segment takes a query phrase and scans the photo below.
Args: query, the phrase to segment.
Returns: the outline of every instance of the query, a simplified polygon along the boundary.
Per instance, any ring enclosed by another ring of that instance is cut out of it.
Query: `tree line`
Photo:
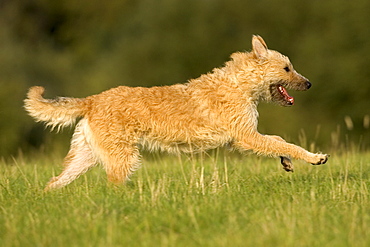
[[[0,99],[0,132],[0,155],[5,156],[45,147],[57,138],[43,129],[43,125],[34,123],[21,107],[28,87],[35,85],[46,86],[46,97],[64,96],[83,97],[120,85],[139,86],[149,86],[182,83],[223,65],[231,53],[237,51],[247,51],[251,49],[250,41],[253,34],[261,34],[269,47],[289,56],[297,71],[309,78],[314,86],[307,92],[291,92],[296,98],[296,106],[288,108],[262,104],[260,108],[260,131],[284,135],[288,138],[298,138],[304,129],[307,138],[323,145],[333,143],[334,133],[340,133],[343,139],[349,136],[365,145],[369,139],[370,91],[370,58],[369,1],[302,1],[286,0],[273,2],[265,0],[258,1],[244,0],[157,0],[127,0],[103,2],[95,0],[43,1],[3,0],[0,4]],[[65,136],[71,135],[67,129]]]

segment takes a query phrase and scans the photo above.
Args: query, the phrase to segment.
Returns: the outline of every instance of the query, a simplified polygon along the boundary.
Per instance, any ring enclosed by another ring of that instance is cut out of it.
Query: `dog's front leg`
[[[238,146],[247,149],[251,149],[255,152],[261,154],[269,156],[278,156],[283,157],[282,162],[289,160],[286,156],[292,157],[292,158],[305,160],[305,161],[314,165],[318,165],[326,163],[329,155],[316,153],[316,154],[310,152],[300,147],[290,143],[285,142],[282,138],[272,137],[274,136],[263,135],[257,132],[249,135],[245,137],[241,141],[234,143]]]
[[[284,156],[280,156],[281,162],[282,165],[284,170],[288,172],[293,172],[294,170],[293,164],[290,158]],[[282,142],[286,142],[282,137],[274,135],[264,135],[269,137]]]
[[[283,164],[283,169],[288,172],[293,172],[294,170],[292,161],[287,157],[283,156],[280,156],[281,162],[282,166]]]

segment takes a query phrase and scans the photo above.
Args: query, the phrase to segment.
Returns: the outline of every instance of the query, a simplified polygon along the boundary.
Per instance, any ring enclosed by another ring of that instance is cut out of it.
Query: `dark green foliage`
[[[22,101],[29,86],[40,85],[47,87],[47,97],[62,95],[82,97],[119,85],[142,86],[164,85],[184,82],[223,64],[232,52],[251,49],[250,41],[252,34],[259,34],[264,37],[269,47],[288,55],[298,71],[310,79],[314,86],[308,92],[296,93],[296,105],[290,109],[262,105],[260,131],[295,137],[304,128],[309,140],[315,140],[323,145],[331,144],[331,134],[340,125],[343,139],[347,133],[352,141],[359,141],[361,136],[365,146],[369,138],[369,126],[364,118],[370,115],[370,70],[370,30],[368,29],[370,1],[300,1],[286,0],[282,1],[202,0],[181,1],[177,0],[132,0],[103,2],[95,0],[34,1],[8,0],[0,3],[0,84],[1,88],[0,95],[0,155],[14,154],[19,148],[27,149],[35,143],[33,130],[35,125],[22,109]],[[39,138],[47,142],[49,134],[45,133]],[[316,133],[318,124],[322,131]],[[347,116],[347,126],[343,120]]]

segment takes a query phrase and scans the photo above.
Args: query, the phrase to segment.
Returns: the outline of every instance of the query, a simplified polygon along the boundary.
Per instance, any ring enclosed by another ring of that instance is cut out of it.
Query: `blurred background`
[[[23,109],[23,100],[29,87],[35,85],[45,86],[47,90],[45,97],[66,96],[85,97],[119,85],[148,86],[183,83],[224,64],[234,51],[250,51],[252,34],[260,34],[271,48],[289,56],[297,71],[310,79],[314,86],[307,92],[290,92],[296,99],[295,106],[286,108],[270,104],[261,104],[259,132],[281,135],[287,139],[312,149],[337,148],[342,145],[349,148],[351,143],[361,150],[368,149],[370,133],[370,1],[364,0],[349,1],[345,0],[326,1],[318,0],[305,1],[287,0],[276,1],[260,0],[121,0],[117,1],[79,0],[54,1],[50,0],[0,0],[0,157],[8,157],[29,152],[67,149],[72,130],[68,129],[59,134],[48,132],[42,124],[34,122]]]

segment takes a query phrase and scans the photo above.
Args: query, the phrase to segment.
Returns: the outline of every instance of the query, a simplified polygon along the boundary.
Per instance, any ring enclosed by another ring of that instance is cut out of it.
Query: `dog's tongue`
[[[280,92],[284,97],[285,99],[288,103],[288,104],[293,105],[294,103],[294,98],[288,94],[287,90],[282,86],[279,86],[278,88]]]

